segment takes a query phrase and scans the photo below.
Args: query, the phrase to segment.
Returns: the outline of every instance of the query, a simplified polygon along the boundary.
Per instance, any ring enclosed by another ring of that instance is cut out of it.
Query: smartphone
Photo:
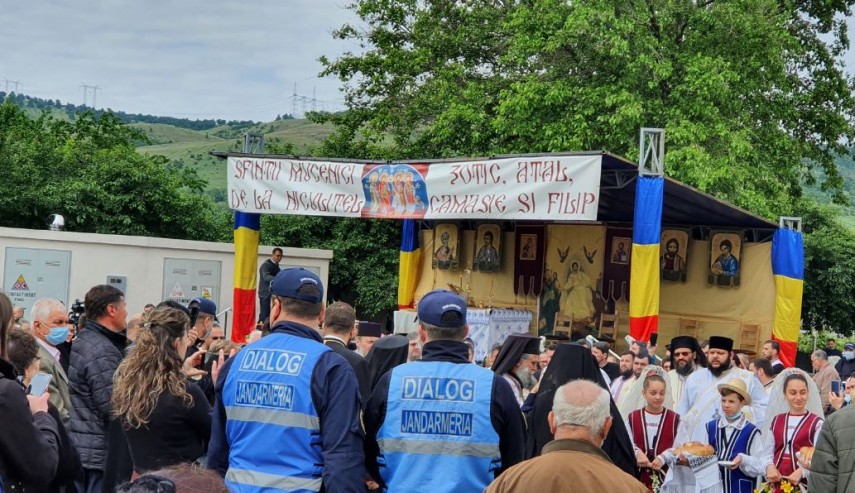
[[[650,345],[655,346],[657,345],[658,337],[658,333],[652,333],[650,336],[650,341],[649,339]]]
[[[199,313],[200,310],[198,305],[194,305],[189,308],[190,314],[190,326],[191,328],[195,327],[196,323]]]
[[[842,389],[845,389],[845,385],[843,381],[841,380],[831,381],[831,392],[838,395],[842,395]]]
[[[45,373],[39,373],[32,378],[29,388],[29,395],[36,397],[41,396],[48,388],[52,378],[52,375]]]
[[[213,363],[218,360],[219,356],[218,353],[209,352],[205,354],[203,365],[203,370],[210,374],[212,370]],[[224,358],[223,362],[227,361],[230,357],[229,352],[224,352]]]

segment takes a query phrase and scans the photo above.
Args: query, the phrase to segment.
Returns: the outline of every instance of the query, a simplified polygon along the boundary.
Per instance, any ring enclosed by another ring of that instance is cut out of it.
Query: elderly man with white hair
[[[50,401],[57,409],[65,426],[69,425],[71,406],[68,377],[60,363],[60,351],[55,347],[66,341],[70,333],[68,311],[63,303],[57,299],[47,298],[40,298],[34,304],[31,311],[32,322],[30,330],[39,343],[38,354],[40,361],[40,372],[50,374],[52,378],[49,385]]]
[[[605,453],[600,448],[612,424],[609,393],[595,383],[585,380],[572,380],[556,390],[552,411],[547,416],[555,439],[544,446],[541,455],[508,469],[487,488],[487,493],[546,491],[563,491],[570,488],[574,491],[598,491],[638,493],[644,493],[648,490],[635,478],[614,465]]]

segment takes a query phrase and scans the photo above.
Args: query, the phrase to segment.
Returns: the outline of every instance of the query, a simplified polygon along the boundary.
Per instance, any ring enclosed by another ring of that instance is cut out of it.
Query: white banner
[[[477,161],[424,164],[374,164],[240,157],[228,157],[229,207],[244,212],[377,218],[448,219],[479,219],[597,221],[601,156],[549,156],[545,155]]]

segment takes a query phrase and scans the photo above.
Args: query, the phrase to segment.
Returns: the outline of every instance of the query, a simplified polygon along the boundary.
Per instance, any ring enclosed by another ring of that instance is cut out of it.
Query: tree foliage
[[[321,154],[393,159],[604,149],[636,159],[639,127],[653,126],[666,128],[666,174],[771,219],[789,214],[804,212],[807,229],[806,320],[851,330],[855,281],[851,238],[833,218],[834,212],[801,199],[803,183],[818,184],[840,204],[848,201],[834,158],[851,155],[855,126],[855,83],[843,69],[841,57],[849,47],[845,19],[855,0],[581,0],[465,1],[355,0],[351,6],[363,22],[343,26],[335,35],[359,44],[361,51],[323,60],[324,74],[338,77],[345,85],[346,112],[312,115],[316,122],[334,122],[338,130],[325,141]]]
[[[0,226],[42,229],[49,214],[58,213],[65,215],[67,228],[74,231],[167,237],[171,238],[220,241],[228,238],[230,213],[200,193],[205,183],[190,169],[177,170],[167,167],[165,157],[137,154],[133,143],[146,138],[143,133],[125,125],[109,112],[98,117],[90,113],[82,114],[73,122],[61,121],[46,114],[32,120],[17,106],[7,103],[0,106],[0,165],[5,171],[0,199]]]
[[[843,72],[838,58],[848,46],[844,23],[835,16],[845,15],[854,1],[722,0],[615,0],[494,2],[489,0],[420,2],[409,0],[356,0],[352,6],[367,27],[343,26],[336,35],[361,43],[366,51],[323,60],[326,72],[349,84],[346,91],[347,113],[321,116],[340,125],[337,140],[374,154],[407,158],[603,149],[636,158],[638,128],[659,125],[667,130],[667,172],[674,177],[769,218],[790,209],[801,192],[801,181],[822,170],[825,187],[838,192],[843,184],[832,160],[836,154],[846,154],[855,134],[853,84]],[[385,146],[390,135],[394,146]]]
[[[267,215],[262,217],[262,242],[301,248],[321,248],[333,250],[334,256],[330,268],[328,298],[348,302],[355,306],[360,317],[364,319],[383,315],[395,306],[397,297],[397,274],[400,239],[400,225],[398,221],[386,220],[365,220],[345,218],[335,218],[312,216],[277,216]]]

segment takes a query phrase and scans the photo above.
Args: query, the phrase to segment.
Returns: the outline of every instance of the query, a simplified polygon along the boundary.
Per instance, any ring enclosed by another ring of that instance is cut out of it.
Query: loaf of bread
[[[679,455],[683,454],[701,457],[714,455],[715,452],[712,446],[698,442],[688,442],[674,450],[674,455]]]
[[[809,463],[812,461],[812,457],[816,448],[812,447],[804,446],[806,447],[801,447],[800,452],[801,457],[805,462]]]

